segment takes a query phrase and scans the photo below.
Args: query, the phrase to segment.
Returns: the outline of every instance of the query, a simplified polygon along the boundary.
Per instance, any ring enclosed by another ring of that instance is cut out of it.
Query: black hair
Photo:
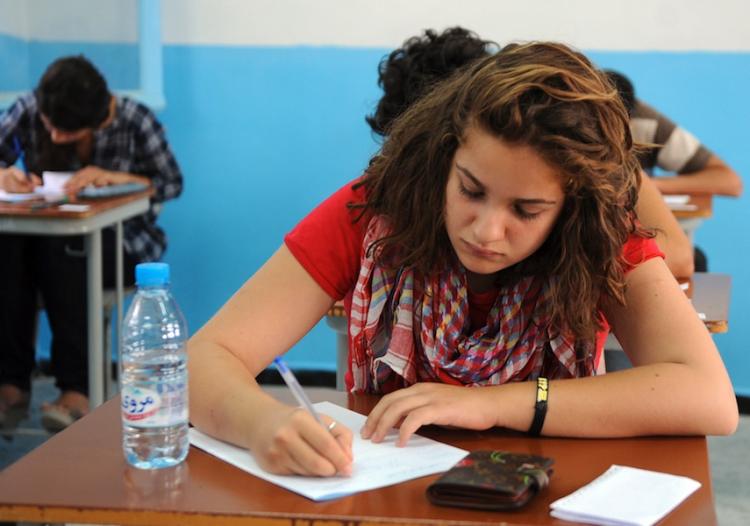
[[[495,42],[481,39],[472,31],[457,26],[446,29],[439,34],[430,29],[424,31],[424,35],[412,37],[405,41],[401,48],[395,50],[381,60],[378,67],[378,85],[383,89],[384,93],[372,115],[366,117],[367,122],[375,133],[385,137],[393,120],[435,84],[476,59],[485,57],[497,51],[499,47]]]
[[[51,123],[54,127],[66,131],[75,131],[86,128],[98,128],[108,117],[111,96],[106,81],[99,71],[83,55],[59,58],[47,68],[40,80],[35,92],[39,110]]]
[[[618,71],[610,69],[603,70],[609,80],[617,90],[629,115],[632,115],[636,104],[635,89],[631,80],[624,74]]]

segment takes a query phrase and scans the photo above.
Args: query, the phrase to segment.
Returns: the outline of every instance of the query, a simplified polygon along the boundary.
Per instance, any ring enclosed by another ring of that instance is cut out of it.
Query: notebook
[[[610,526],[628,525],[637,526],[649,526],[655,524],[700,487],[701,483],[687,477],[617,465],[612,465],[607,471],[590,483],[567,496],[553,502],[550,506],[552,516],[564,520]]]

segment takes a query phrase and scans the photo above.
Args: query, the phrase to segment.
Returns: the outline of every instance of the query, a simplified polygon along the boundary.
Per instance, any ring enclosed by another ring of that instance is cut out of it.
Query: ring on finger
[[[332,421],[332,422],[328,424],[327,428],[329,432],[332,432],[335,427],[336,427],[337,423],[336,421]]]

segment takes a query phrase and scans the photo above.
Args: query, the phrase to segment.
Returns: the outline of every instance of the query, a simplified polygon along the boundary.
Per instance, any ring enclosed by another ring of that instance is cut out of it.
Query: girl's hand
[[[337,474],[347,476],[351,475],[353,458],[352,451],[352,432],[342,424],[338,423],[331,429],[327,428],[334,421],[326,415],[319,415],[326,427],[322,426],[305,409],[282,406],[283,410],[274,413],[255,430],[251,448],[258,463],[266,471],[280,475],[332,476]]]
[[[28,193],[33,192],[35,187],[42,185],[41,179],[35,174],[31,174],[28,178],[25,173],[16,167],[12,166],[5,169],[0,169],[0,188],[12,193]]]
[[[497,391],[491,387],[466,387],[424,382],[391,393],[383,397],[372,411],[361,431],[362,437],[377,442],[381,442],[390,429],[400,424],[399,437],[396,445],[405,446],[408,440],[421,426],[433,424],[458,427],[467,429],[482,430],[498,425],[497,404],[493,394]]]

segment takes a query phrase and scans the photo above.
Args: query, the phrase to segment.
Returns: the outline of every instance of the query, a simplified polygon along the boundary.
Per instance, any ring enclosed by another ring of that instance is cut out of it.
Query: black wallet
[[[503,510],[519,508],[526,504],[531,498],[548,485],[554,460],[546,457],[495,450],[478,450],[466,456],[427,488],[427,497],[433,504],[489,510]]]

